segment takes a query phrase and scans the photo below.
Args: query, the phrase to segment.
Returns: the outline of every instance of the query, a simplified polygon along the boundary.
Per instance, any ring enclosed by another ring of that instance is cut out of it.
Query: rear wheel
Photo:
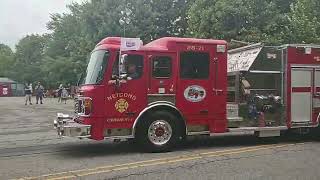
[[[140,123],[137,129],[136,137],[137,142],[144,148],[143,150],[151,152],[159,152],[168,151],[172,149],[176,145],[181,134],[181,129],[178,125],[179,119],[172,114],[168,112],[164,111],[156,111],[158,112],[151,113],[144,118]]]

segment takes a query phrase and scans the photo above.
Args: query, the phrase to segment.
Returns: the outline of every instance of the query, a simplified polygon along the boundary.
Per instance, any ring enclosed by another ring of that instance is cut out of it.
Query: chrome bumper
[[[88,138],[90,137],[91,125],[86,125],[80,124],[74,121],[74,118],[66,114],[60,113],[59,114],[58,112],[57,117],[53,122],[54,127],[57,131],[58,135],[61,137],[73,137],[84,138]]]

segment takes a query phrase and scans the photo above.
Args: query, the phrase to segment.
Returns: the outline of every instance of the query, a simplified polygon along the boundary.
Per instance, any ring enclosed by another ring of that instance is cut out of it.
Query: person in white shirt
[[[66,104],[68,96],[69,96],[68,93],[68,92],[66,88],[63,88],[61,94],[61,103],[63,100],[65,104]]]

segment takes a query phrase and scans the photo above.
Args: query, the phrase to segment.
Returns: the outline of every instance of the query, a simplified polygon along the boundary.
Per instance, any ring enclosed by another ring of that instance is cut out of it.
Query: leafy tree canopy
[[[248,42],[262,42],[272,45],[278,45],[288,43],[320,43],[320,1],[315,0],[189,0],[95,0],[80,4],[74,3],[68,6],[70,13],[62,14],[52,14],[47,26],[51,33],[43,35],[27,35],[18,42],[15,53],[6,45],[0,44],[0,76],[8,76],[21,82],[30,81],[28,82],[42,81],[47,87],[56,88],[60,83],[67,84],[76,84],[79,74],[85,71],[89,55],[96,43],[105,37],[113,36],[139,37],[146,43],[161,37],[168,36],[190,37],[224,39],[229,41],[233,39]]]

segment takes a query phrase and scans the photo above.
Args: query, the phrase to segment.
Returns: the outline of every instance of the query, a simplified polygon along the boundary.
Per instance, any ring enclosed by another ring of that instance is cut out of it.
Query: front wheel
[[[145,151],[154,152],[161,152],[170,150],[177,144],[178,140],[181,135],[181,131],[178,125],[178,121],[179,119],[172,114],[168,112],[163,111],[159,111],[148,115],[143,119],[141,123],[137,129],[137,142],[143,147]]]

